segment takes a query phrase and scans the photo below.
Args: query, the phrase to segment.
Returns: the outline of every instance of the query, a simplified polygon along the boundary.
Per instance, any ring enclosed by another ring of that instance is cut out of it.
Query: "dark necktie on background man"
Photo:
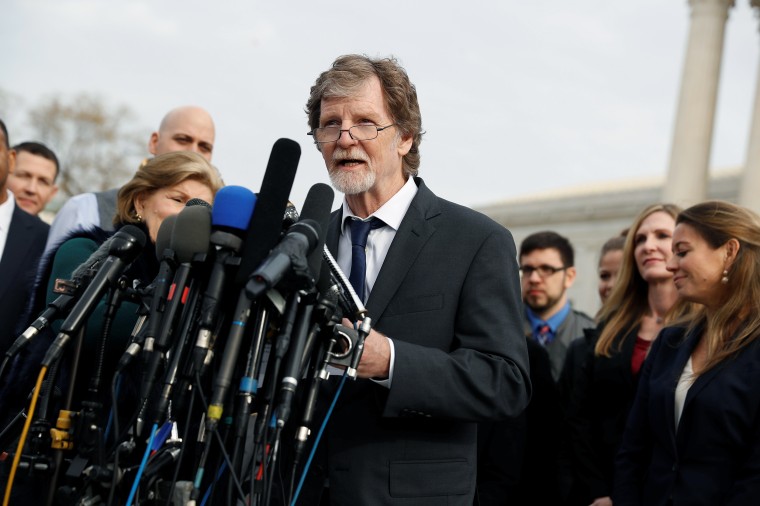
[[[366,284],[366,248],[367,240],[370,230],[379,228],[385,225],[383,221],[376,217],[372,217],[368,220],[364,221],[356,218],[352,218],[349,224],[351,229],[352,251],[352,261],[349,281],[362,301],[366,300],[365,294]]]
[[[542,346],[546,346],[551,343],[553,339],[553,335],[552,335],[550,326],[548,324],[544,324],[538,328],[536,334],[536,339]]]

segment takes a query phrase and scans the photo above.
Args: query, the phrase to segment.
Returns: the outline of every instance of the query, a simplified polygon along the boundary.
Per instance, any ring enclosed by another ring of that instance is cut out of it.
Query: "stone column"
[[[760,214],[760,66],[758,66],[758,75],[748,145],[746,158],[743,175],[740,180],[739,197],[739,204],[747,207]],[[750,0],[750,5],[756,9],[756,14],[760,15],[760,0]]]
[[[691,19],[687,46],[667,179],[661,195],[664,201],[687,206],[706,199],[710,156],[725,28],[729,8],[734,6],[734,0],[688,0],[691,7]]]

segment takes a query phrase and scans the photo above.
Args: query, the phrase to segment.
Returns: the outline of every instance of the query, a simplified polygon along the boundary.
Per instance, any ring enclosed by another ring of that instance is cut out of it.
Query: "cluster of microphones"
[[[4,505],[11,501],[14,480],[29,484],[29,478],[44,477],[47,504],[249,504],[294,503],[295,473],[315,428],[320,387],[336,367],[345,371],[344,378],[355,378],[364,342],[372,324],[367,311],[325,245],[334,192],[321,182],[311,187],[299,214],[288,200],[300,156],[300,146],[292,140],[280,139],[274,144],[259,193],[240,186],[226,186],[217,193],[213,206],[194,198],[181,212],[162,221],[155,244],[158,274],[151,282],[137,283],[124,274],[143,251],[147,238],[138,226],[124,225],[65,280],[56,280],[59,294],[15,341],[0,366],[0,380],[27,355],[21,352],[55,322],[62,321],[37,368],[41,370],[29,404],[0,433],[9,471]],[[106,302],[101,340],[107,345],[109,325],[125,299],[137,306],[129,340],[115,368],[91,367],[91,357],[80,356],[89,318]],[[276,475],[278,454],[285,447],[293,456],[293,468]],[[133,402],[124,403],[127,380],[131,383]],[[71,379],[66,386],[56,377],[63,369]],[[110,403],[97,402],[110,385]],[[61,412],[51,413],[54,396]],[[290,420],[293,434],[283,430]]]

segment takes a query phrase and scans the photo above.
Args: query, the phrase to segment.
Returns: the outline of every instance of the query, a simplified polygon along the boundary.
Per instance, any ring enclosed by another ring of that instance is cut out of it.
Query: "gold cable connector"
[[[51,444],[51,448],[59,450],[71,450],[74,446],[71,430],[72,424],[72,418],[75,414],[75,412],[66,410],[61,410],[56,423],[56,427],[50,429],[50,434],[52,439]]]

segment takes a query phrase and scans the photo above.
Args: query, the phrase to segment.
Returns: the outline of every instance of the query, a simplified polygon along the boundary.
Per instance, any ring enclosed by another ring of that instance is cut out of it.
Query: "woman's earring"
[[[141,223],[143,220],[141,214],[137,212],[135,212],[135,217],[138,223]]]
[[[729,280],[728,275],[728,271],[724,269],[721,280],[720,280],[723,285],[728,284]]]

